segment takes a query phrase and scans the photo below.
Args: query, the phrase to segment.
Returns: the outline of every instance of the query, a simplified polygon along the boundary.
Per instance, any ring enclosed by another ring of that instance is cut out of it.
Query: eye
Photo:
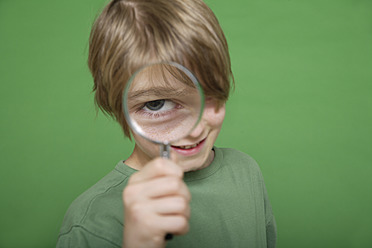
[[[182,108],[183,107],[179,104],[171,100],[162,99],[158,99],[160,100],[149,101],[143,104],[141,108],[137,113],[145,118],[169,118],[175,114],[176,114],[178,110]]]
[[[151,111],[156,111],[162,108],[165,104],[165,100],[154,100],[156,101],[151,101],[146,103],[144,106],[144,108],[146,108]]]
[[[144,101],[139,102],[131,107],[131,111],[132,118],[135,118],[138,123],[149,121],[160,121],[158,122],[170,121],[178,117],[184,113],[184,107],[182,102],[178,99],[157,99],[153,97],[151,99],[147,99],[151,101],[147,101],[144,99],[139,99]]]

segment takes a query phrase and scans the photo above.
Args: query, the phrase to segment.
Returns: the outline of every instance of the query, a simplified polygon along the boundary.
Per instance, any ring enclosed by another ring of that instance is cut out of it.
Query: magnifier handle
[[[173,234],[169,233],[168,232],[165,236],[165,240],[172,240],[173,238]]]
[[[170,145],[168,144],[162,144],[160,150],[160,155],[163,159],[164,158],[170,159]]]
[[[164,158],[170,159],[170,145],[168,144],[162,144],[160,148],[160,156]],[[168,232],[165,236],[165,240],[169,240],[173,239],[173,234],[169,233]]]

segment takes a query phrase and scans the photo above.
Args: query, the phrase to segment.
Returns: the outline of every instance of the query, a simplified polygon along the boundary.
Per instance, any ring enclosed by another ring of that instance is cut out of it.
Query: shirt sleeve
[[[99,236],[93,233],[81,226],[73,226],[69,232],[60,235],[57,242],[56,248],[77,248],[75,247],[84,248],[117,248],[122,246],[117,244],[116,244],[109,240]]]
[[[269,200],[268,197],[267,191],[265,185],[264,186],[264,200],[265,208],[266,228],[266,233],[267,247],[270,248],[275,248],[276,246],[277,234],[277,230],[275,218],[273,214],[271,205]]]
[[[266,231],[267,247],[270,248],[275,248],[276,246],[277,232],[276,228],[276,224],[274,216],[272,216],[272,220],[266,225]]]

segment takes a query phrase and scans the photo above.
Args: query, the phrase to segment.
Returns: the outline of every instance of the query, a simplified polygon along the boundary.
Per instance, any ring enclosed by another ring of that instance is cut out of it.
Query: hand
[[[123,247],[128,248],[134,248],[141,247],[152,248],[165,247],[165,235],[169,233],[180,235],[187,233],[189,227],[188,222],[190,214],[190,210],[189,203],[191,196],[186,185],[183,181],[183,172],[181,168],[169,159],[157,158],[148,163],[142,170],[132,175],[126,187],[123,192],[123,199],[125,211],[125,218],[123,240]]]

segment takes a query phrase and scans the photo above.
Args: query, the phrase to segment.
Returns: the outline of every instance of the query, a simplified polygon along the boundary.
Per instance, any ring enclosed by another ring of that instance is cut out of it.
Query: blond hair
[[[126,83],[132,74],[138,69],[149,62],[172,61],[184,65],[197,76],[207,97],[211,97],[223,103],[228,99],[230,88],[230,80],[233,79],[227,41],[215,15],[203,1],[199,0],[112,0],[103,10],[93,25],[90,37],[88,65],[94,79],[95,103],[103,112],[115,118],[123,129],[125,136],[130,137],[130,131],[124,117],[122,106],[122,94]]]

